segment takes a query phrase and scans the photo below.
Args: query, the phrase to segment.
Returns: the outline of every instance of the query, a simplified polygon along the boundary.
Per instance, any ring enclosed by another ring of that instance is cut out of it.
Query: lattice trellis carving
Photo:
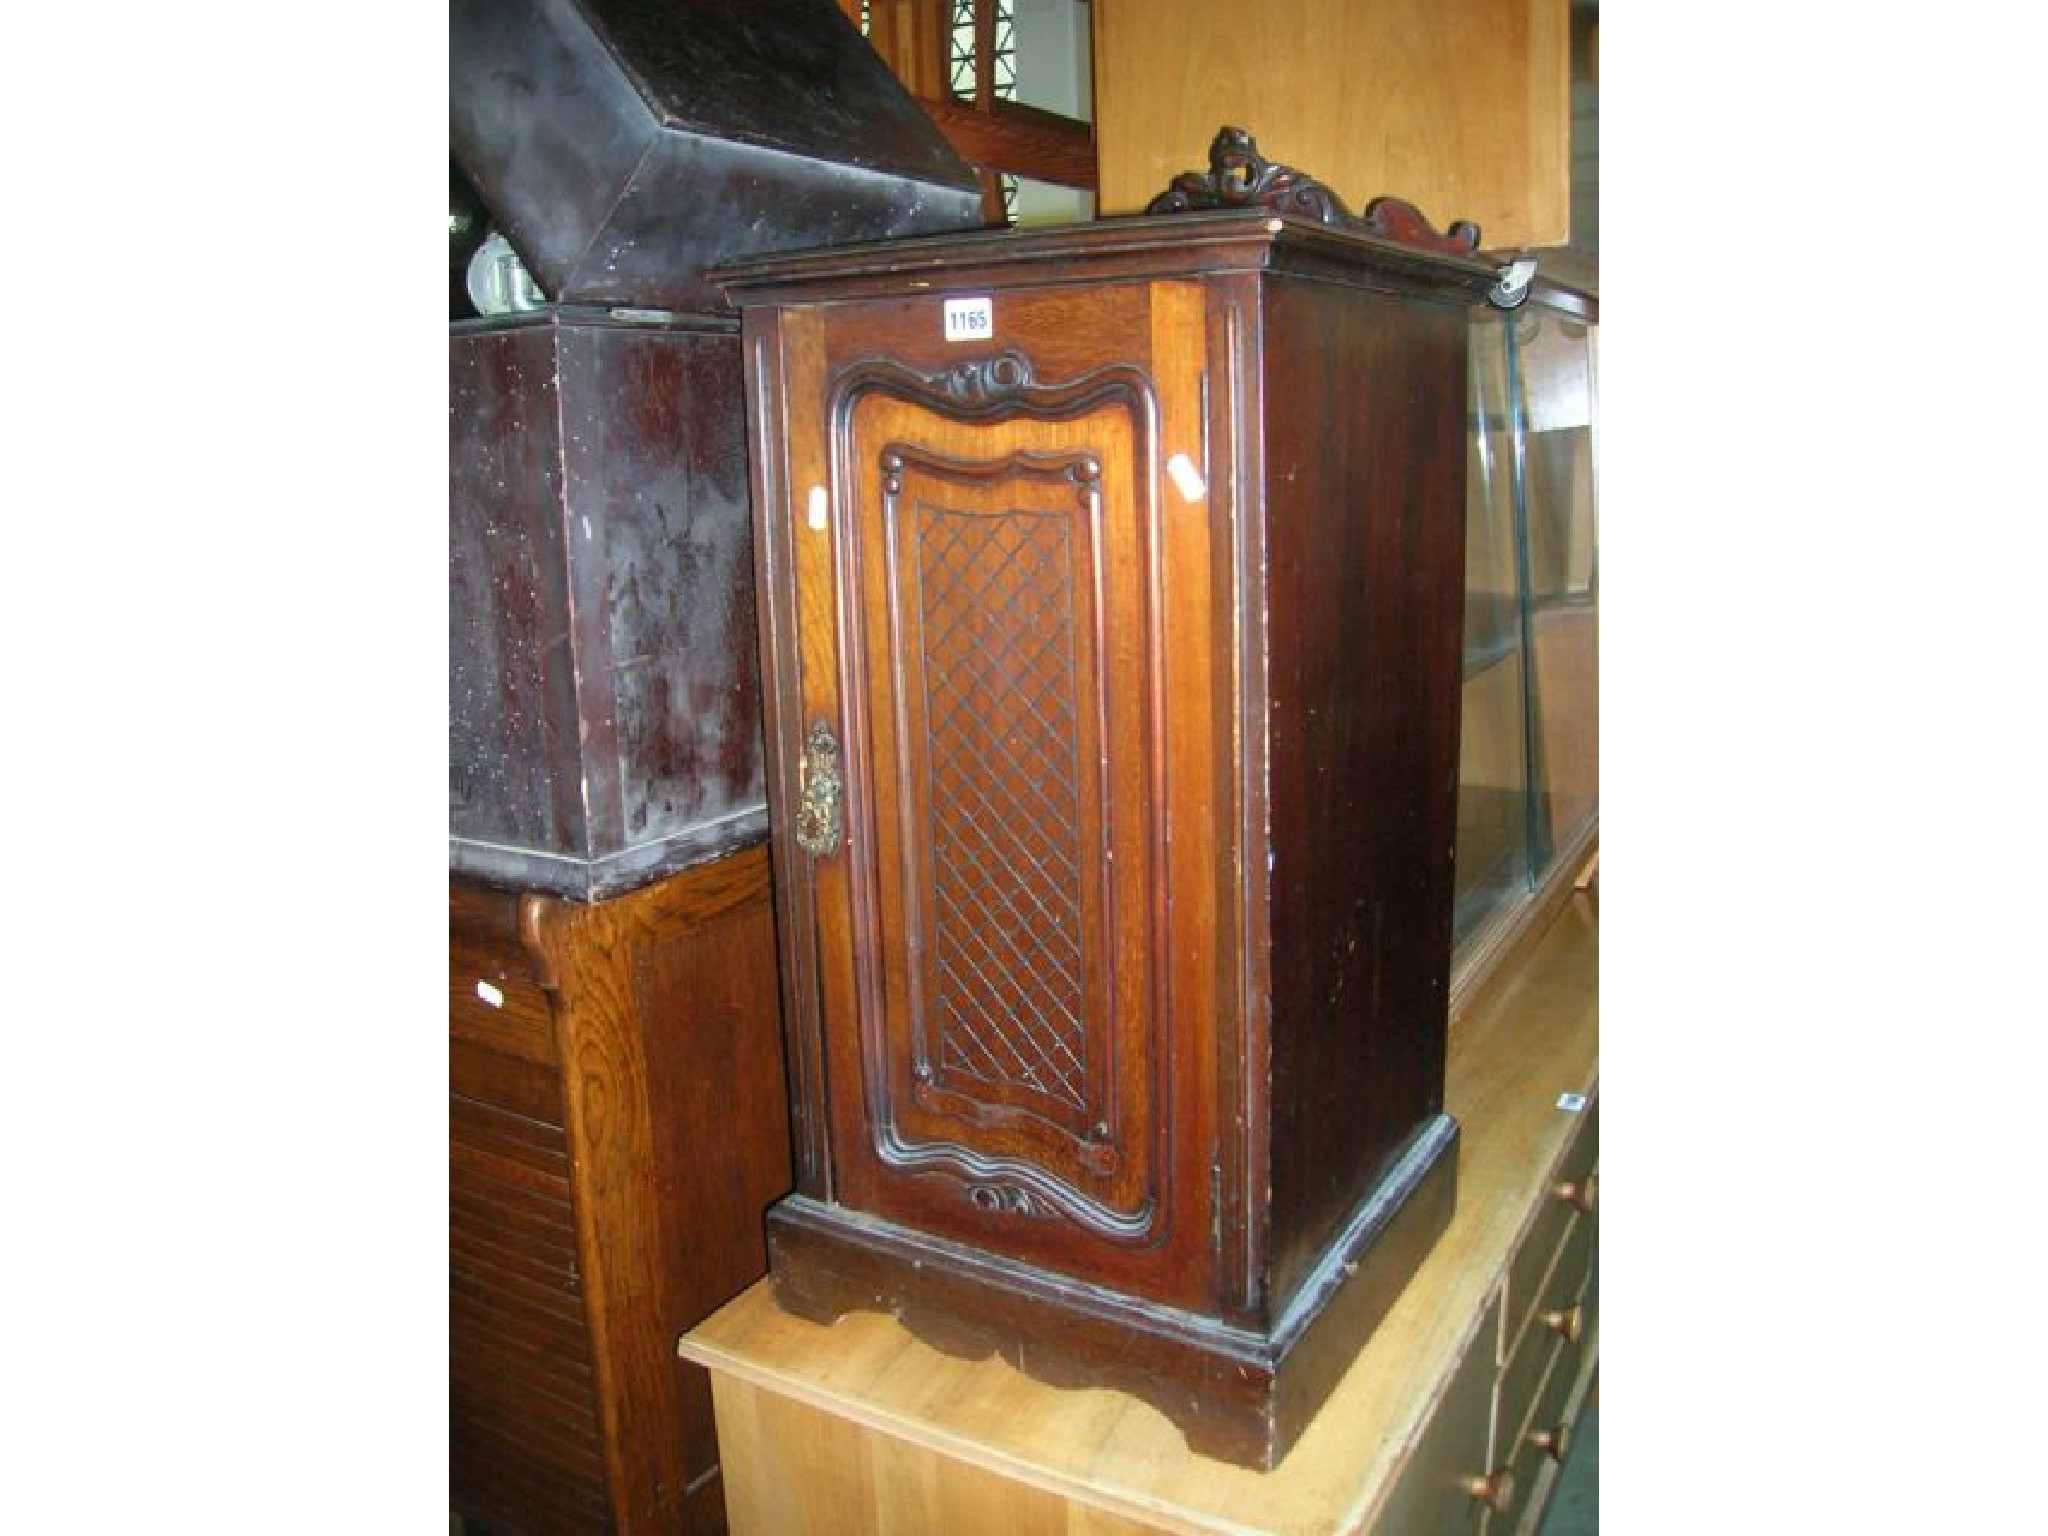
[[[940,1073],[1033,1092],[1074,1109],[1087,1110],[1080,796],[1071,518],[1049,513],[972,514],[926,505],[917,514],[934,902],[932,925],[936,1065]]]

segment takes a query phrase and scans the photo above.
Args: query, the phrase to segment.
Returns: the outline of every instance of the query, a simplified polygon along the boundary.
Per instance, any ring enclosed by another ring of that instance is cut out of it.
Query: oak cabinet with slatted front
[[[1485,265],[1250,210],[1111,221],[1039,233],[982,233],[776,258],[721,273],[744,315],[780,925],[799,1187],[769,1213],[772,1272],[781,1305],[814,1319],[885,1307],[943,1348],[1003,1355],[1044,1380],[1125,1389],[1159,1406],[1204,1453],[1266,1467],[1284,1453],[1450,1215],[1457,1128],[1442,1111],[1459,690],[1467,310],[1491,278]]]

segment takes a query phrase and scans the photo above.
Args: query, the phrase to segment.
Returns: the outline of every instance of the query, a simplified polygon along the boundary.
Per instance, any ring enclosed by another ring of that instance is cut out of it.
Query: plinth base
[[[826,1324],[855,1309],[886,1311],[934,1348],[968,1359],[997,1354],[1029,1376],[1057,1387],[1111,1387],[1152,1404],[1180,1429],[1195,1453],[1268,1471],[1286,1455],[1451,1219],[1455,1206],[1458,1127],[1447,1114],[1427,1122],[1379,1186],[1332,1241],[1314,1271],[1267,1333],[1133,1298],[1106,1288],[1001,1258],[803,1195],[789,1196],[768,1211],[770,1265],[776,1302],[794,1315]]]

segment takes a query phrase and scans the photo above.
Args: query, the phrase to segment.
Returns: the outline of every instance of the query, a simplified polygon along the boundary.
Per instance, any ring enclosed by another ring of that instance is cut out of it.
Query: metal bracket
[[[1527,300],[1537,268],[1536,259],[1523,257],[1512,260],[1498,270],[1496,282],[1487,295],[1489,301],[1499,308],[1509,310],[1517,308]]]

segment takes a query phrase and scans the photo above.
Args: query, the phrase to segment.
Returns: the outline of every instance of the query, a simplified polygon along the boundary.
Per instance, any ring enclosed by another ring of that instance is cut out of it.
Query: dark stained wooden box
[[[758,661],[738,334],[735,323],[713,319],[627,324],[593,312],[549,310],[522,317],[450,325],[450,870],[476,879],[585,899],[627,890],[760,838],[765,826]]]
[[[982,217],[976,178],[832,0],[456,0],[450,7],[449,148],[469,212],[505,234],[552,308],[520,317],[450,326],[451,870],[486,881],[587,899],[629,890],[760,837],[765,825],[738,327],[703,268],[739,255],[975,227]]]
[[[1454,1201],[1456,1125],[1442,1112],[1458,733],[1468,311],[1495,275],[1485,264],[1249,209],[1106,222],[1041,233],[954,236],[759,261],[721,273],[744,316],[766,648],[769,785],[798,1153],[798,1192],[770,1212],[771,1268],[782,1304],[814,1318],[885,1307],[948,1348],[1002,1353],[1044,1379],[1125,1388],[1159,1405],[1204,1453],[1265,1467],[1283,1456],[1448,1219]]]

